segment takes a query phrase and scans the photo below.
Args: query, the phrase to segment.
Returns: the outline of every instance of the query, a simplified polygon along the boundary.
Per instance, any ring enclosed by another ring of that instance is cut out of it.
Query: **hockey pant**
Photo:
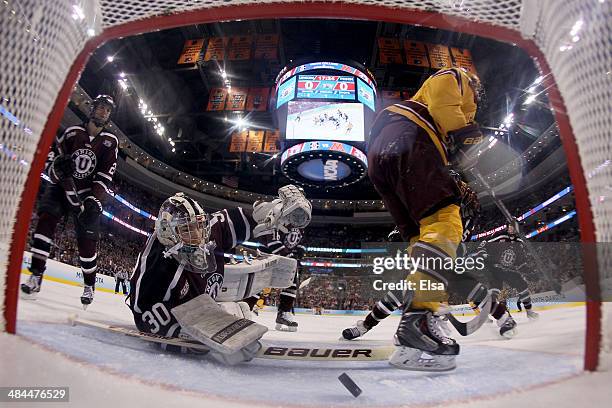
[[[40,214],[38,223],[33,236],[33,242],[31,250],[32,256],[31,272],[36,275],[42,276],[46,269],[46,264],[53,242],[56,227],[60,219],[53,215],[45,212]],[[97,246],[97,240],[86,238],[77,233],[77,244],[81,269],[85,285],[94,286],[96,280],[97,258],[96,248]]]

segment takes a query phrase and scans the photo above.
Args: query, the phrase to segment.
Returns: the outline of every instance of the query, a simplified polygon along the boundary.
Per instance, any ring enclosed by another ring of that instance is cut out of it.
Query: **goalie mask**
[[[208,215],[196,201],[181,193],[177,193],[165,201],[161,206],[155,226],[155,232],[160,243],[165,246],[164,257],[172,257],[180,263],[189,266],[188,270],[198,273],[217,270],[214,252],[215,243],[210,241],[211,230]]]

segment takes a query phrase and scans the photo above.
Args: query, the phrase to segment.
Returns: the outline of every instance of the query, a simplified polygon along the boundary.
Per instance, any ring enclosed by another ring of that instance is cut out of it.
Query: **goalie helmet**
[[[112,114],[116,107],[115,103],[112,97],[108,95],[99,95],[95,98],[94,98],[91,104],[91,109],[89,115],[89,120],[95,123],[97,127],[102,127],[106,125],[109,121]],[[108,115],[101,116],[97,116],[96,109],[101,105],[105,105],[110,109]]]
[[[164,257],[172,257],[179,262],[189,266],[188,270],[200,273],[204,271],[216,271],[214,252],[215,243],[210,241],[211,229],[208,215],[196,201],[182,193],[178,193],[165,200],[160,209],[155,225],[155,233],[160,243],[165,246]]]

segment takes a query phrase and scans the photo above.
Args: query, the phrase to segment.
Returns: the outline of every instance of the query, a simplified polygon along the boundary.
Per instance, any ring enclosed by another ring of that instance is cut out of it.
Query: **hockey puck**
[[[352,395],[356,398],[362,393],[361,389],[346,373],[342,373],[338,378],[339,380]]]

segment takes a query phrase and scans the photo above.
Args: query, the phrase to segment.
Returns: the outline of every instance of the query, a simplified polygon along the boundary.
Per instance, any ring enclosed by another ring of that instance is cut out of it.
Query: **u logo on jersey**
[[[511,266],[514,264],[516,257],[514,250],[510,249],[506,249],[503,253],[501,257],[501,263],[505,266]]]
[[[284,242],[285,247],[291,249],[298,245],[302,237],[302,234],[299,228],[294,228],[287,234],[286,234]]]
[[[218,273],[212,273],[208,278],[206,283],[205,292],[211,296],[214,300],[216,298],[220,290],[223,283],[223,276]]]
[[[96,168],[97,160],[95,153],[91,150],[86,148],[82,148],[75,151],[71,156],[72,159],[75,165],[75,170],[72,176],[78,179],[82,179],[86,178],[92,174]]]

